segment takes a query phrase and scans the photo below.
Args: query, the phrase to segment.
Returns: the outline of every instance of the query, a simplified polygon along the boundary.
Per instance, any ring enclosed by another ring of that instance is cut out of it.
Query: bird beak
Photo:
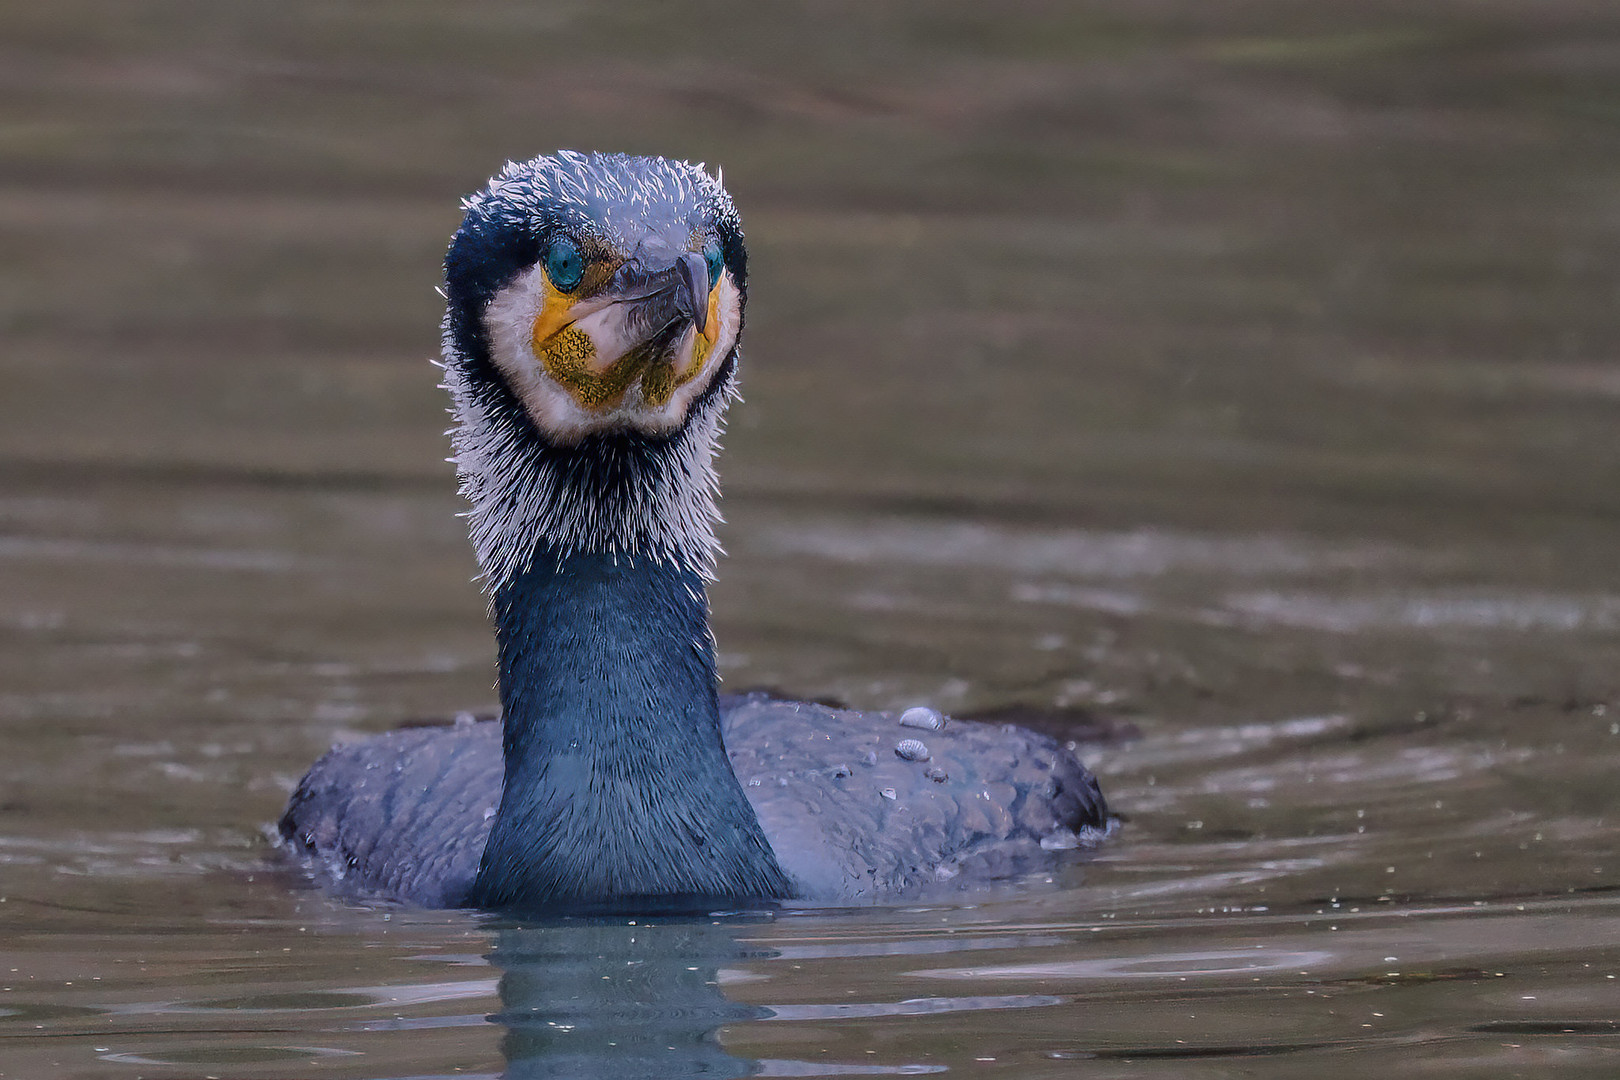
[[[603,372],[630,355],[645,353],[645,362],[664,360],[679,364],[675,347],[684,339],[687,326],[694,326],[701,335],[707,328],[709,315],[707,268],[702,255],[685,252],[668,265],[651,270],[636,258],[623,263],[599,293],[574,305],[569,313],[573,327],[587,335],[595,349],[593,367]]]
[[[619,408],[629,401],[660,409],[704,370],[713,352],[722,321],[714,315],[719,290],[710,288],[707,265],[701,254],[685,252],[657,257],[638,255],[620,264],[602,286],[580,299],[551,290],[529,328],[532,352],[549,376],[587,410],[598,413]]]
[[[698,332],[702,334],[707,332],[709,308],[708,298],[710,290],[708,268],[705,259],[697,253],[687,252],[681,256],[678,262],[684,287],[682,295],[691,318]]]

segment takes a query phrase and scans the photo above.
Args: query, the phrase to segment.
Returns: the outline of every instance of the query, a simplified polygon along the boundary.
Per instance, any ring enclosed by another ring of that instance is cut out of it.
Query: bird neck
[[[679,563],[596,552],[543,558],[496,589],[493,598],[504,722],[505,787],[474,888],[476,903],[489,907],[540,907],[575,901],[651,898],[769,898],[789,895],[789,885],[730,766],[721,737],[716,697],[716,676],[702,572]]]
[[[454,423],[450,432],[462,494],[469,500],[469,532],[486,581],[496,588],[549,558],[581,552],[603,552],[621,557],[652,558],[692,567],[707,576],[714,563],[718,483],[714,465],[724,410],[734,391],[735,349],[706,391],[693,404],[685,425],[662,437],[627,431],[595,434],[565,445],[547,441],[516,399],[491,374],[486,352],[460,348],[447,319],[445,385],[451,394]]]

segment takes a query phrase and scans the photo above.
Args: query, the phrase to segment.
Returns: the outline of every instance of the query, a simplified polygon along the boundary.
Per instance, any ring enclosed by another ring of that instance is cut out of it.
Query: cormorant
[[[1107,810],[1094,778],[1067,748],[1031,731],[948,720],[927,709],[865,714],[755,695],[719,697],[705,588],[715,562],[716,439],[735,383],[746,294],[746,253],[731,197],[701,166],[658,158],[564,152],[506,166],[470,199],[445,261],[444,383],[452,398],[454,456],[497,636],[501,720],[395,731],[334,748],[304,776],[279,824],[282,838],[344,892],[430,906],[533,910],[600,903],[636,906],[711,900],[898,898],[1038,869],[1106,827]]]

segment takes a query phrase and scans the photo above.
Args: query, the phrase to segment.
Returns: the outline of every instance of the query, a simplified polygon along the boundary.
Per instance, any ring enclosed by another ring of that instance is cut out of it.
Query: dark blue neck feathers
[[[785,897],[792,891],[729,764],[719,731],[714,660],[703,580],[698,572],[669,563],[600,553],[542,556],[495,591],[493,602],[504,718],[505,788],[473,891],[479,907],[532,908],[601,900]]]

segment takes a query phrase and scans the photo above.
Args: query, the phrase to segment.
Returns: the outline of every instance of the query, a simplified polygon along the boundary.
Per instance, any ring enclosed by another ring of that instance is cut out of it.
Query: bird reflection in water
[[[758,1063],[730,1055],[717,1039],[717,1030],[726,1024],[768,1017],[770,1009],[729,1001],[719,988],[719,970],[740,961],[772,955],[739,939],[739,932],[753,920],[693,917],[658,919],[574,919],[506,927],[499,930],[490,961],[502,971],[499,988],[502,1009],[490,1018],[508,1029],[501,1045],[512,1080],[546,1077],[681,1080],[688,1077],[727,1078],[755,1075]]]

